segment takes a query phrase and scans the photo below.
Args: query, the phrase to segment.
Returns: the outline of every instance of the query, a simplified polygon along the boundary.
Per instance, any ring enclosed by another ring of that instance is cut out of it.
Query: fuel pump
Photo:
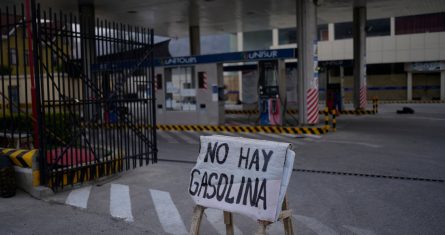
[[[258,85],[259,105],[260,118],[259,119],[260,125],[281,125],[282,122],[280,113],[281,105],[279,93],[278,60],[271,60],[269,61],[261,61],[258,63],[259,77]]]

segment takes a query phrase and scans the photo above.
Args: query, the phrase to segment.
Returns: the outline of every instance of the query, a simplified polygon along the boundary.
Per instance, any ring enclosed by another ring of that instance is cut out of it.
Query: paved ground
[[[445,234],[445,183],[430,180],[445,180],[445,104],[429,104],[403,105],[381,105],[380,113],[375,116],[341,116],[338,120],[338,131],[319,138],[295,138],[291,136],[278,135],[240,134],[245,137],[291,142],[297,154],[294,170],[288,192],[290,204],[293,210],[294,228],[297,234]],[[59,193],[54,196],[40,200],[34,199],[23,193],[9,199],[0,199],[0,234],[46,234],[50,233],[85,234],[105,233],[110,234],[185,234],[190,226],[193,204],[187,193],[189,172],[193,165],[186,162],[195,160],[197,156],[199,135],[207,133],[159,132],[159,159],[172,161],[161,161],[157,164],[127,172],[111,180]],[[222,216],[219,211],[209,210],[203,223],[202,234],[224,234]],[[255,222],[241,215],[235,215],[235,222],[238,233],[253,234]],[[413,107],[417,112],[413,115],[396,115],[394,111],[404,106]],[[270,234],[283,234],[282,227],[278,224],[270,228]],[[383,178],[396,175],[399,179]],[[320,172],[307,171],[303,170],[315,170]]]

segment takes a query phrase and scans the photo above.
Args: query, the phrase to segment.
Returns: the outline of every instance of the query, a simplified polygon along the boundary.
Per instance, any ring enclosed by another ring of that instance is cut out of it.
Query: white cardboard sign
[[[200,152],[196,164],[192,170],[189,188],[189,193],[196,204],[206,207],[214,208],[246,215],[258,220],[263,220],[273,222],[277,221],[292,171],[295,154],[290,148],[290,144],[270,141],[214,135],[215,136],[201,136]]]

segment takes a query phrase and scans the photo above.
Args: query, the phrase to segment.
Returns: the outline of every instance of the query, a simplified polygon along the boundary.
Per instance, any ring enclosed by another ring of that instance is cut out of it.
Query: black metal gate
[[[32,95],[35,100],[38,127],[41,182],[51,187],[55,190],[69,184],[80,183],[140,166],[155,163],[157,159],[154,87],[154,75],[153,60],[154,38],[153,30],[121,24],[104,20],[95,19],[88,15],[69,14],[42,9],[32,1],[30,7],[21,12],[30,12],[29,17],[20,17],[31,19],[25,27],[31,32],[32,43],[33,69],[30,73],[35,82],[35,91]]]

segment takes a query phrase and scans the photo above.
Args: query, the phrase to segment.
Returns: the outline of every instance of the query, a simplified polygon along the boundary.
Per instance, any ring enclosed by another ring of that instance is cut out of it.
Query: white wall
[[[371,37],[367,37],[367,64],[384,63],[411,62],[432,61],[445,60],[445,32],[438,32],[434,33],[427,33],[389,36]],[[319,60],[323,61],[330,60],[349,60],[353,58],[353,44],[352,39],[341,39],[343,40],[323,41],[318,41],[319,49]],[[273,46],[270,48],[285,48],[294,47],[297,45],[293,44],[291,45],[285,45]]]

